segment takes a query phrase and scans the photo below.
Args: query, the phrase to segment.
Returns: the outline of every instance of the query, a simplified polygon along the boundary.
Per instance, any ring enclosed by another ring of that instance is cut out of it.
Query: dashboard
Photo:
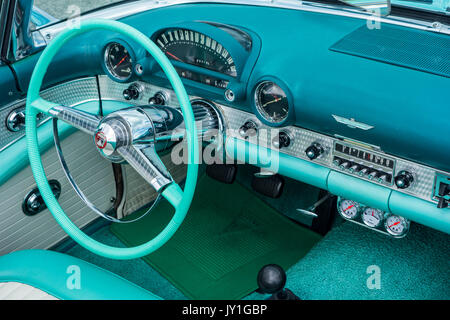
[[[270,151],[280,153],[276,171],[339,195],[338,208],[351,206],[344,201],[354,201],[355,216],[341,215],[348,220],[397,237],[403,236],[410,219],[450,233],[450,138],[448,134],[449,104],[444,92],[448,91],[450,77],[408,62],[395,62],[382,57],[353,52],[347,44],[349,38],[361,48],[365,43],[354,38],[364,31],[365,21],[342,16],[276,8],[215,4],[193,4],[162,8],[123,18],[123,22],[135,27],[151,38],[173,64],[192,99],[202,99],[215,106],[224,119],[228,156],[250,163],[249,154],[257,152],[256,166],[263,159],[271,161]],[[177,104],[169,83],[153,58],[127,38],[97,31],[68,43],[66,50],[50,69],[47,81],[50,90],[57,83],[65,82],[69,73],[75,78],[105,74],[99,77],[100,96],[105,100],[116,100],[132,104]],[[432,43],[437,36],[418,30],[395,26],[399,42],[404,37],[424,39]],[[7,119],[23,110],[23,100],[5,103],[0,112]],[[1,150],[24,132],[7,130],[8,138],[2,141]],[[16,71],[25,84],[30,72],[21,64]],[[400,221],[402,231],[386,229],[385,222],[396,217],[387,226]],[[275,28],[268,23],[275,15],[280,23]],[[375,31],[373,39],[384,39],[383,31]],[[262,155],[250,145],[262,147],[269,155]],[[449,35],[443,35],[438,39],[450,45]],[[77,73],[79,69],[89,69],[89,75]],[[85,51],[82,63],[75,57]],[[389,48],[389,43],[373,44]],[[436,58],[428,47],[430,59]],[[389,30],[390,26],[383,26],[380,30]]]

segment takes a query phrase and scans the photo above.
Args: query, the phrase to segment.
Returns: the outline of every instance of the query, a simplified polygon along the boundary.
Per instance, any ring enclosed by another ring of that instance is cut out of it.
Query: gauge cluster
[[[401,238],[407,235],[409,230],[410,222],[409,220],[401,216],[385,212],[379,209],[370,207],[349,199],[338,198],[337,208],[340,215],[345,219],[371,229],[396,238]]]

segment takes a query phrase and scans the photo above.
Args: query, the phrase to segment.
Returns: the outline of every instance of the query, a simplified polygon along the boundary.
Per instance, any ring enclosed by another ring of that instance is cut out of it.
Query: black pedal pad
[[[206,174],[210,177],[223,183],[229,184],[233,183],[236,177],[237,171],[237,165],[235,164],[212,164],[206,166]]]
[[[273,198],[279,198],[282,193],[284,185],[284,181],[283,177],[277,174],[267,176],[253,176],[251,185],[254,190],[266,196]]]

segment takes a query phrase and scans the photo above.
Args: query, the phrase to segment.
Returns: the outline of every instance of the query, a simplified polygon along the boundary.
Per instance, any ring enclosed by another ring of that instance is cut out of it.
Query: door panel
[[[66,234],[60,227],[47,209],[34,216],[27,216],[23,213],[21,208],[24,197],[36,186],[30,167],[28,166],[6,182],[0,186],[0,242],[0,256],[12,251],[35,248],[45,249],[50,247],[65,238]],[[68,165],[74,178],[88,198],[100,209],[105,211],[112,207],[111,198],[115,196],[115,183],[111,165],[108,161],[101,157],[94,146],[91,137],[81,132],[76,132],[61,142],[63,151]],[[59,202],[72,221],[81,228],[98,217],[79,198],[70,185],[63,172],[54,148],[50,148],[42,157],[44,166],[48,179],[55,179],[60,182],[62,190]]]

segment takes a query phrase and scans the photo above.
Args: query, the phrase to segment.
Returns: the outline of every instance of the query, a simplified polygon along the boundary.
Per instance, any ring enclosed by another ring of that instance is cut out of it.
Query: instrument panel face
[[[169,59],[207,69],[233,77],[237,77],[237,72],[235,63],[229,52],[222,44],[208,36],[199,32],[187,29],[176,28],[167,29],[159,34],[156,38],[155,42],[166,55]]]
[[[133,60],[131,54],[127,48],[123,45],[119,43],[115,42],[110,42],[105,49],[104,57],[104,61],[106,68],[110,75],[110,76],[119,81],[125,81],[129,79],[132,75],[133,64]]]

